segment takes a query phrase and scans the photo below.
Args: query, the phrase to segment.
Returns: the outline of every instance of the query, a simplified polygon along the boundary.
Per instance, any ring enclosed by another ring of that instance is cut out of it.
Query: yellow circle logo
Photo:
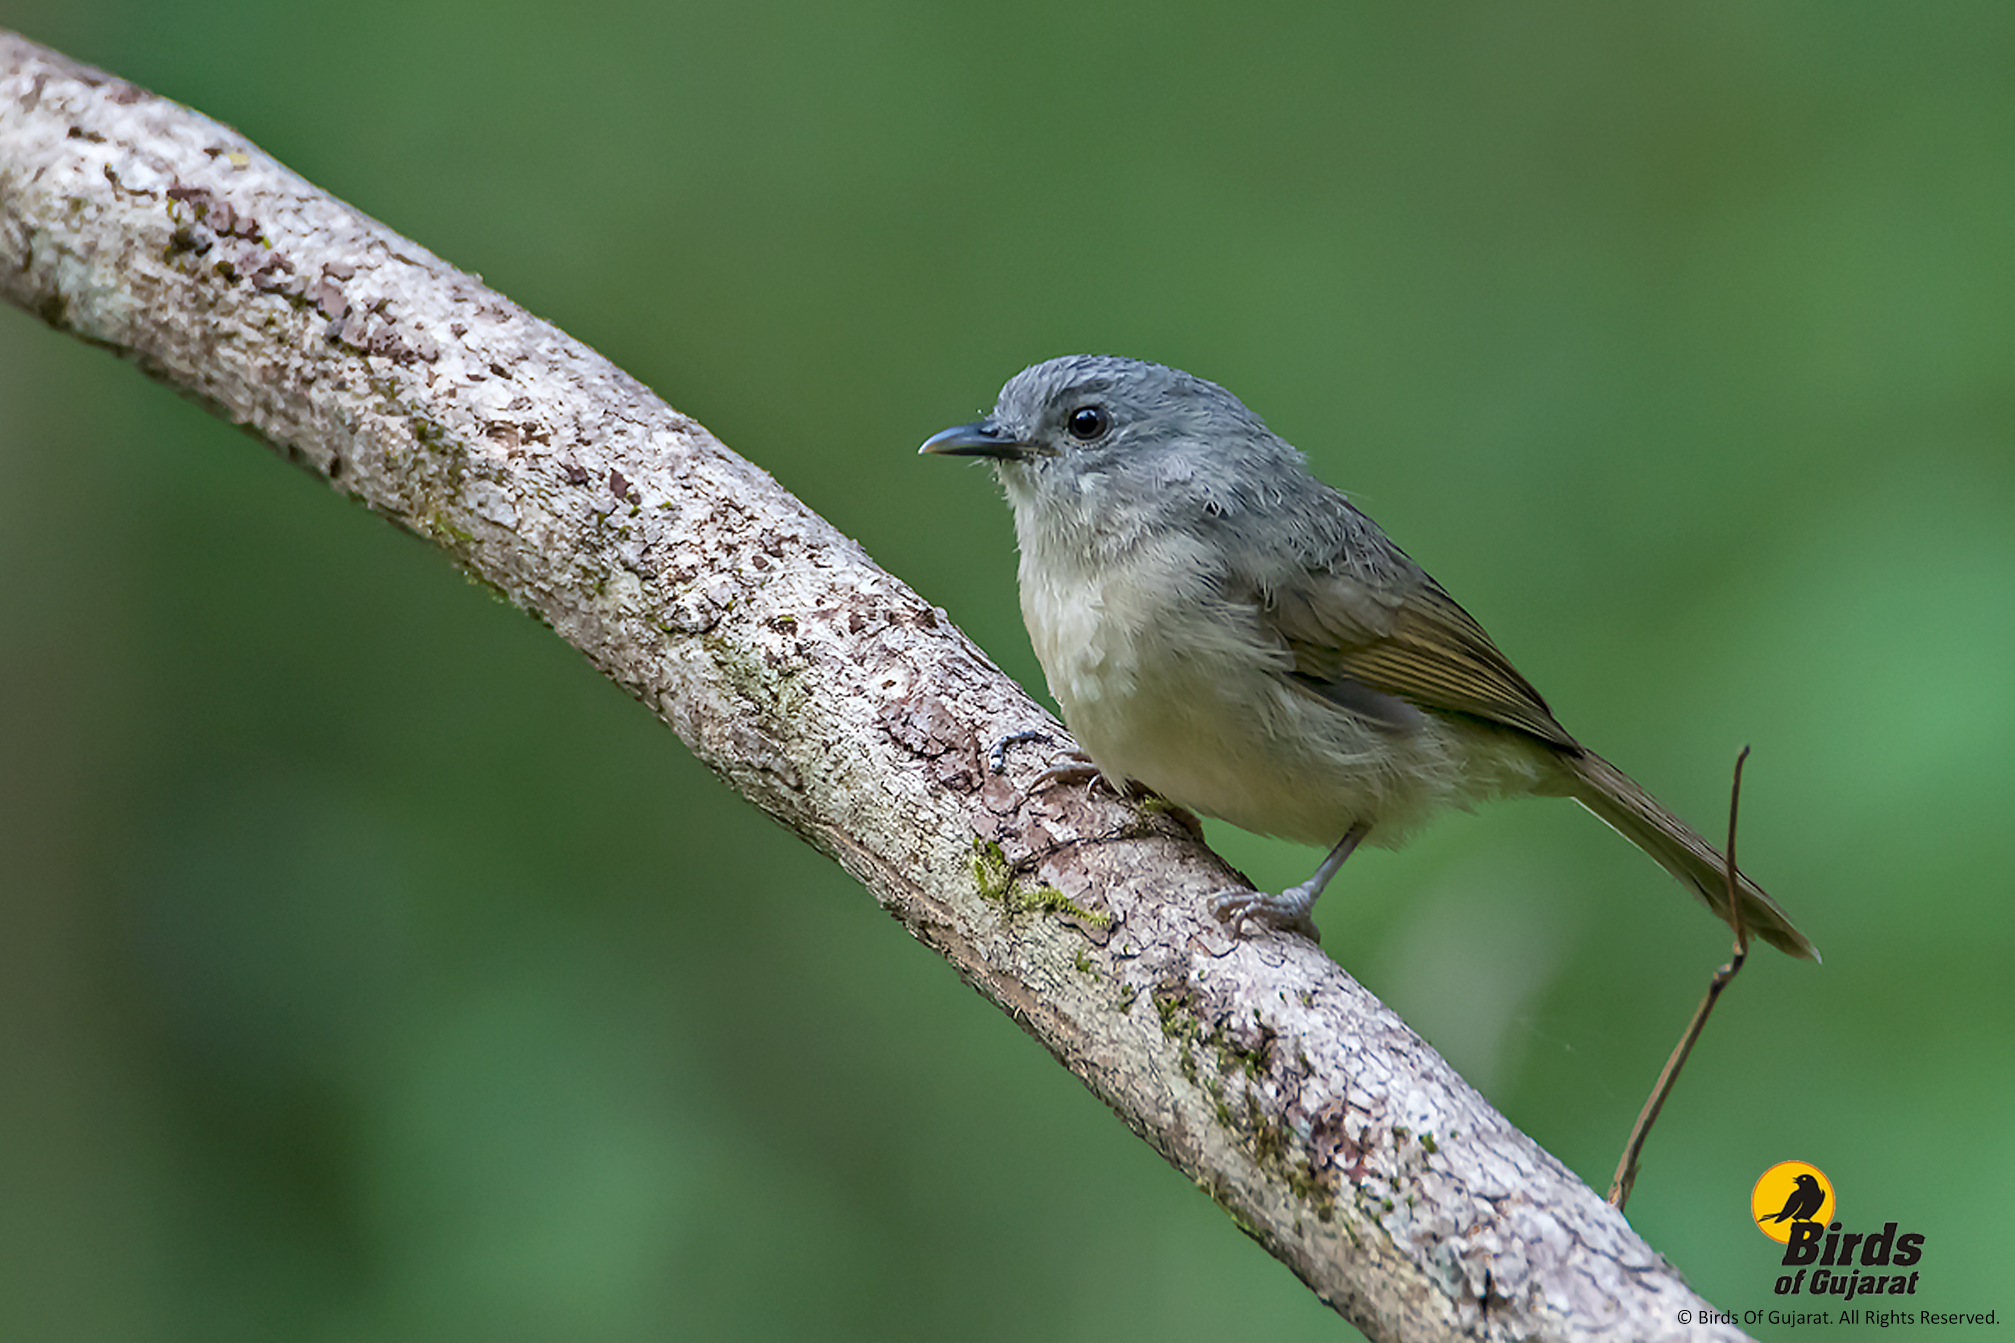
[[[1789,1243],[1793,1224],[1799,1222],[1829,1223],[1835,1211],[1834,1189],[1825,1174],[1807,1162],[1785,1161],[1772,1166],[1756,1182],[1751,1195],[1752,1217],[1765,1235],[1780,1243]]]

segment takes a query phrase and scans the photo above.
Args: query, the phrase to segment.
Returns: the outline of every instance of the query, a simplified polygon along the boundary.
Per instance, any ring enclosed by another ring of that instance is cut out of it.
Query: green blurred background
[[[925,434],[974,414],[1022,364],[1072,350],[1129,352],[1222,381],[1306,450],[1479,616],[1571,728],[1715,834],[1734,751],[1753,744],[1742,857],[1826,950],[1823,969],[1761,951],[1723,1006],[1654,1139],[1631,1220],[1720,1306],[1770,1308],[1776,1256],[1747,1218],[1750,1184],[1780,1158],[1812,1160],[1834,1179],[1850,1230],[1893,1219],[1928,1235],[1919,1305],[2007,1311],[2015,1004],[2009,749],[2015,742],[2015,7],[1959,4],[1144,5],[604,4],[3,0],[0,22],[228,121],[291,166],[610,355],[847,530],[1040,691],[1015,604],[1009,520],[986,473],[912,455]],[[1333,1339],[1350,1331],[838,871],[717,784],[663,727],[541,628],[426,550],[129,368],[8,308],[0,316],[0,1332],[8,1340]],[[1538,1140],[1601,1189],[1644,1092],[1727,942],[1669,880],[1574,807],[1526,802],[1444,822],[1403,853],[1362,855],[1324,905],[1325,944]],[[1306,874],[1315,852],[1215,830],[1226,855],[1275,888]]]

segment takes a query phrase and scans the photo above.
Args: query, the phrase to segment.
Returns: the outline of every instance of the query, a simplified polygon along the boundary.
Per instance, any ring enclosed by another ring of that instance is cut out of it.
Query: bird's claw
[[[1312,942],[1320,942],[1320,934],[1311,917],[1313,900],[1306,898],[1301,888],[1292,888],[1277,895],[1250,890],[1226,890],[1212,897],[1210,903],[1211,911],[1219,921],[1227,923],[1234,938],[1247,937],[1246,924],[1250,921],[1269,929],[1301,935]]]
[[[1027,792],[1033,792],[1061,783],[1082,783],[1101,778],[1100,770],[1081,749],[1071,748],[1056,753],[1049,764],[1028,785]],[[1057,739],[1049,733],[1039,729],[1028,729],[1007,734],[994,743],[988,754],[989,770],[996,775],[1004,774],[1006,752],[1014,746],[1034,741],[1054,743]]]
[[[1029,786],[1031,792],[1063,783],[1090,783],[1102,777],[1098,768],[1083,751],[1073,750],[1063,753],[1032,780]]]

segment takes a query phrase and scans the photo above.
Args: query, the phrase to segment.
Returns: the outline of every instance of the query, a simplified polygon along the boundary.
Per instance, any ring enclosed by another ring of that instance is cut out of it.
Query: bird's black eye
[[[1080,407],[1070,413],[1067,422],[1068,431],[1076,439],[1087,442],[1097,439],[1107,432],[1111,424],[1110,414],[1100,406],[1089,405]]]

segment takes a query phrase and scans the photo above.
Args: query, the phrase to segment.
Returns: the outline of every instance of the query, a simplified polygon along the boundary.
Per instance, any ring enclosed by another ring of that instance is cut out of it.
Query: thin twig
[[[1642,1151],[1648,1136],[1718,998],[1745,963],[1748,940],[1736,883],[1736,837],[1742,774],[1749,750],[1746,745],[1738,756],[1734,769],[1724,870],[1734,933],[1734,949],[1730,960],[1718,968],[1681,1039],[1667,1061],[1633,1127],[1607,1195],[1607,1200],[1621,1212],[1628,1200],[1638,1173]]]

